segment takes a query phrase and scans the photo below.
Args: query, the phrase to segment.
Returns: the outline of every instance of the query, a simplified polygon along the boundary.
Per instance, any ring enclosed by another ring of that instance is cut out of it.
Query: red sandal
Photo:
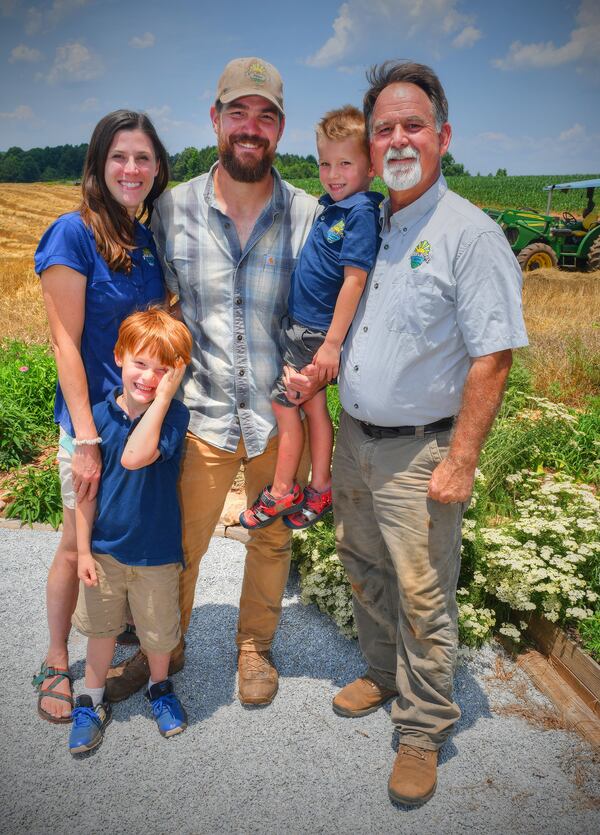
[[[303,507],[298,511],[288,516],[283,520],[285,525],[292,530],[300,530],[312,526],[326,514],[332,510],[332,494],[331,487],[321,492],[315,490],[311,487],[307,486],[304,491],[305,501]]]
[[[244,528],[252,530],[271,525],[277,518],[287,516],[294,513],[304,505],[304,493],[297,483],[294,483],[293,490],[281,497],[275,497],[269,492],[271,485],[263,489],[254,504],[239,515],[239,522]]]

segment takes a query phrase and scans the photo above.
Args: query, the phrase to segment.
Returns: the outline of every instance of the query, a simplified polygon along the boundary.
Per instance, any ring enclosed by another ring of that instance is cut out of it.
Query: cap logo
[[[256,84],[264,84],[267,79],[267,71],[265,65],[259,62],[254,62],[247,68],[246,75]]]

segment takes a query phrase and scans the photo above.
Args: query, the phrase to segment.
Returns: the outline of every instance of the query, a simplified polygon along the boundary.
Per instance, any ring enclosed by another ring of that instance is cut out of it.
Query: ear
[[[123,361],[121,356],[120,358],[119,356],[115,351],[114,356],[115,364],[121,369],[123,365]]]
[[[440,156],[442,156],[447,152],[450,145],[451,138],[452,134],[452,130],[449,123],[444,123],[441,129],[439,134],[440,142]]]
[[[157,160],[156,168],[154,173],[154,177],[155,179],[158,174],[160,169],[160,160]]]
[[[285,116],[282,114],[280,118],[280,122],[277,140],[278,141],[280,140],[284,130],[285,124]]]
[[[215,133],[218,133],[218,128],[219,114],[216,108],[213,104],[210,109],[210,117],[213,128]]]

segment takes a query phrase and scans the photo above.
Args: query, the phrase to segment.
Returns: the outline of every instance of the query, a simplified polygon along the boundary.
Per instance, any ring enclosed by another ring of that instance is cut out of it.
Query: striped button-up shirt
[[[212,171],[165,192],[155,204],[152,225],[168,288],[179,297],[184,320],[194,338],[192,360],[183,382],[184,401],[190,412],[190,431],[213,446],[234,452],[242,436],[249,458],[262,453],[275,426],[270,397],[272,386],[281,371],[282,361],[279,340],[282,316],[286,313],[291,273],[318,210],[317,200],[283,181],[275,170],[272,198],[259,217],[245,246],[241,249],[235,226],[219,206],[214,194]]]

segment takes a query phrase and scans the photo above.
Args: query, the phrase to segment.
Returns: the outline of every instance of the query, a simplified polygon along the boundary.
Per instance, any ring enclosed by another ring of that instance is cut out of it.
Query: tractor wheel
[[[517,259],[523,271],[526,272],[544,268],[553,268],[557,266],[558,262],[556,254],[549,245],[539,242],[535,242],[522,249],[517,255]]]
[[[588,252],[587,263],[587,271],[600,271],[600,236],[592,244]]]

